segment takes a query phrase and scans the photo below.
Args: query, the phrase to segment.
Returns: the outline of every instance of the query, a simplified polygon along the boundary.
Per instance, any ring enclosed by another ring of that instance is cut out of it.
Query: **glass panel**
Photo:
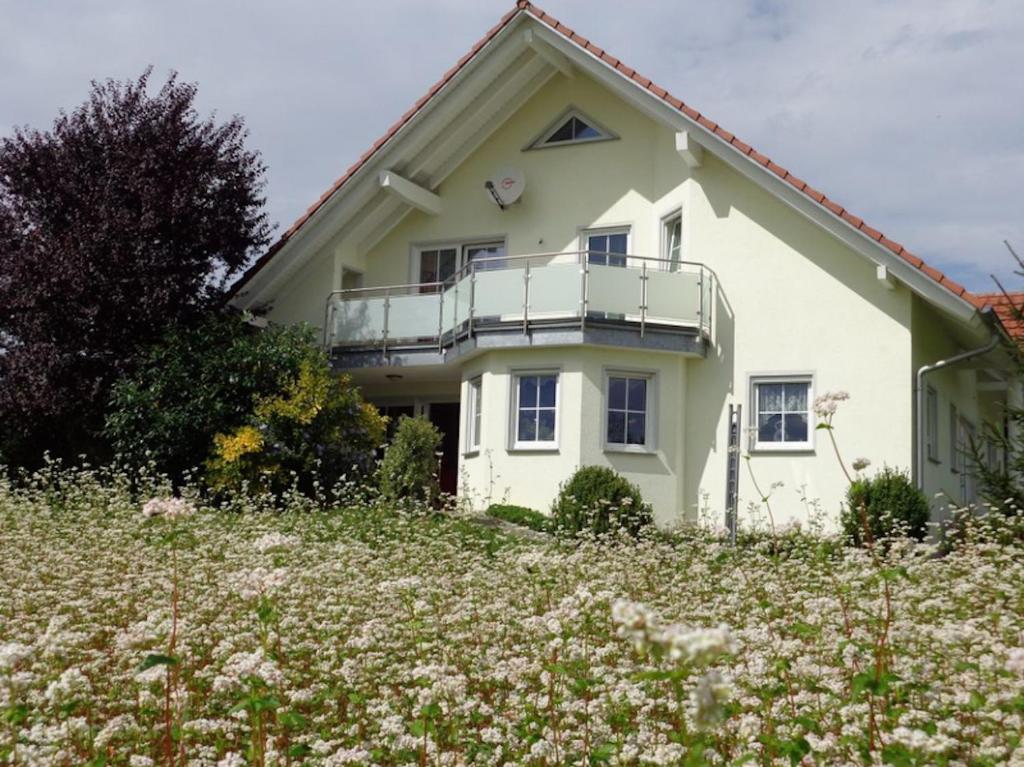
[[[625,271],[615,266],[592,265],[589,269],[589,298],[588,311],[609,314],[639,316],[640,306],[642,294],[642,285],[639,271],[629,270]]]
[[[623,410],[626,408],[626,379],[618,377],[609,377],[609,383],[608,406],[611,408]]]
[[[699,276],[690,272],[669,272],[648,268],[647,275],[647,320],[653,322],[698,324],[700,308]]]
[[[438,281],[444,281],[450,279],[455,273],[457,266],[456,249],[445,249],[438,252]]]
[[[807,411],[807,398],[808,384],[790,383],[792,384],[785,384],[785,410],[788,412],[803,411]]]
[[[554,407],[556,403],[557,376],[543,376],[539,378],[539,406],[544,407]]]
[[[535,407],[537,403],[538,378],[535,376],[527,376],[519,378],[519,407]]]
[[[475,275],[474,302],[474,316],[479,317],[514,319],[522,319],[525,289],[524,268],[519,267],[494,271],[478,270]]]
[[[340,301],[335,305],[334,320],[335,341],[341,343],[352,343],[379,340],[383,337],[384,317],[384,298],[352,299]]]
[[[581,274],[579,265],[571,263],[531,267],[529,298],[531,317],[578,316],[581,287]]]
[[[552,133],[545,143],[561,142],[566,141],[571,141],[574,136],[574,124],[575,118],[566,121],[562,126]]]
[[[608,250],[612,253],[627,254],[627,242],[628,238],[626,233],[617,233],[608,235]]]
[[[766,414],[762,413],[758,415],[758,441],[763,442],[782,442],[782,414]]]
[[[482,243],[464,247],[464,265],[476,260],[478,270],[491,270],[504,268],[505,264],[503,258],[505,254],[504,243]]]
[[[609,411],[608,414],[607,437],[607,442],[611,444],[625,444],[626,429],[625,422],[625,412]]]
[[[591,126],[582,121],[577,119],[576,124],[575,139],[583,139],[596,138],[601,136],[600,132]]]
[[[631,413],[627,414],[627,429],[626,440],[627,444],[641,445],[645,444],[645,425],[646,418],[643,413]]]
[[[420,255],[420,263],[419,282],[426,283],[438,281],[437,276],[437,250],[430,250],[428,251],[422,251]]]
[[[785,442],[806,442],[808,439],[808,422],[807,415],[803,414],[785,414]]]
[[[555,440],[555,409],[543,409],[538,411],[538,422],[537,437],[538,441],[543,441],[550,442]]]
[[[441,297],[439,293],[426,293],[391,296],[388,318],[388,339],[405,339],[431,337],[436,337],[440,318],[440,303]]]
[[[591,264],[607,264],[608,240],[607,235],[590,235],[588,238],[588,259]]]
[[[773,384],[763,383],[758,385],[759,403],[759,412],[781,412],[783,409],[783,384]]]
[[[533,410],[520,411],[518,418],[518,422],[517,441],[524,442],[536,441],[537,436],[536,421],[537,411]]]
[[[646,410],[646,396],[647,380],[640,378],[632,378],[628,380],[628,409],[634,411],[640,411],[642,412]]]

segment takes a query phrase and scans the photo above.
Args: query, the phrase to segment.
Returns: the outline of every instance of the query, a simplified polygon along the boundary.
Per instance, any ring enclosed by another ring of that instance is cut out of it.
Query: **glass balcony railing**
[[[652,328],[711,335],[712,272],[702,264],[612,254],[621,265],[610,265],[606,254],[580,252],[501,257],[474,260],[447,281],[336,291],[327,298],[325,340],[329,348],[437,346],[441,349],[461,338],[498,330],[520,329],[525,333],[540,325],[583,327],[593,323],[615,323],[635,326],[641,334]]]

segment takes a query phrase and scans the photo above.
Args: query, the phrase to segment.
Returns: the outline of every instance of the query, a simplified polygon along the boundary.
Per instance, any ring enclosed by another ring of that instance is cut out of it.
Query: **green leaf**
[[[17,704],[6,709],[4,713],[4,720],[12,726],[16,727],[20,725],[28,719],[29,711],[28,707],[23,704]]]
[[[178,665],[180,661],[177,657],[161,654],[149,654],[138,668],[138,671],[144,671],[158,665],[171,666]]]
[[[912,754],[905,746],[895,743],[891,743],[882,748],[882,758],[884,763],[898,767],[913,767],[914,761]]]

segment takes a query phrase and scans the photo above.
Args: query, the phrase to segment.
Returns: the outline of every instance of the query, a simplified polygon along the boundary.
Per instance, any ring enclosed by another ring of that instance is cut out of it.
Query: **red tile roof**
[[[1010,336],[1020,342],[1024,342],[1024,292],[990,293],[976,294],[979,299],[991,306]]]
[[[640,74],[527,0],[517,0],[516,6],[493,27],[379,139],[334,183],[231,288],[232,295],[252,276],[299,230],[320,207],[379,150],[490,41],[520,13],[527,12],[559,34],[581,47],[677,110],[706,128],[738,151],[764,166],[817,204],[868,236],[955,295],[965,300],[980,310],[988,305],[986,297],[975,295],[943,273],[929,266],[899,243],[886,237],[840,205],[775,163],[699,112]]]

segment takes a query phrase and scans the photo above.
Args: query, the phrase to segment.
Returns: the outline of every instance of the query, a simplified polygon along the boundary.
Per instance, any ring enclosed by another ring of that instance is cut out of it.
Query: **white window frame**
[[[511,387],[510,398],[509,439],[509,450],[516,452],[546,452],[557,451],[559,447],[562,388],[562,370],[557,368],[541,368],[516,370],[511,371],[510,380]],[[555,397],[555,419],[554,439],[549,441],[520,441],[518,433],[520,378],[535,376],[554,376],[556,380]]]
[[[662,260],[661,268],[666,271],[672,271],[671,251],[671,234],[670,229],[677,220],[680,224],[679,257],[677,264],[680,269],[683,262],[683,212],[681,206],[662,216],[659,223],[660,238],[659,251],[659,256]]]
[[[524,147],[523,151],[554,148],[594,143],[613,140],[617,140],[619,136],[605,127],[600,123],[574,106],[570,106],[550,123],[532,140]],[[550,137],[556,132],[569,120],[574,117],[598,131],[599,136],[550,142]]]
[[[483,401],[482,396],[482,376],[477,376],[466,381],[467,404],[466,411],[466,436],[464,448],[464,454],[468,455],[478,453],[480,449],[481,442]]]
[[[749,424],[750,428],[750,451],[763,453],[772,452],[789,452],[814,453],[816,426],[813,406],[815,385],[813,373],[760,373],[750,375],[748,379],[748,396],[750,412]],[[759,395],[758,388],[760,384],[807,384],[807,403],[808,433],[806,442],[760,442],[759,437]]]
[[[422,258],[422,252],[429,251],[451,249],[455,250],[455,274],[459,273],[467,264],[466,253],[467,248],[501,244],[508,258],[508,248],[507,237],[502,234],[490,237],[486,236],[444,241],[415,243],[411,244],[410,261],[410,284],[416,285],[422,282],[420,278]]]
[[[932,463],[941,464],[939,438],[939,423],[938,390],[932,386],[928,386],[926,390],[925,405],[925,434],[926,456]]]
[[[630,255],[633,247],[633,227],[629,224],[614,225],[593,227],[579,227],[578,232],[578,250],[589,263],[589,240],[591,236],[608,236],[622,234],[626,234],[626,252],[623,256],[626,262],[620,268],[628,267]]]
[[[657,376],[656,371],[631,369],[609,368],[604,371],[604,377],[602,411],[602,440],[603,450],[607,452],[650,454],[656,453],[656,435],[655,431],[657,422],[656,413],[658,399]],[[641,379],[647,381],[645,411],[645,440],[644,444],[613,443],[608,440],[608,426],[610,406],[610,382],[612,378]]]

